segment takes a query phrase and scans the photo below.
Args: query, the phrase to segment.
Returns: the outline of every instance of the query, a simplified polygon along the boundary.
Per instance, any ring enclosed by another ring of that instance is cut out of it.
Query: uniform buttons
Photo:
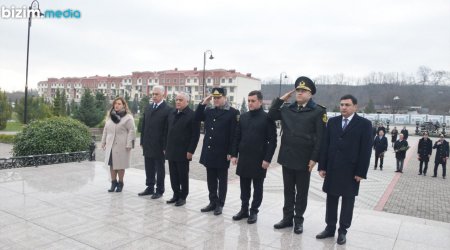
[[[212,137],[209,137],[209,139],[212,139]]]
[[[207,147],[210,148],[210,146]]]
[[[214,123],[216,120],[217,119],[213,119]]]
[[[211,128],[212,131],[214,128]]]

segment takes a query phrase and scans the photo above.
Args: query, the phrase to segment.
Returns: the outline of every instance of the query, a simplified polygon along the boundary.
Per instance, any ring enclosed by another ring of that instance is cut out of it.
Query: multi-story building
[[[196,67],[192,70],[179,70],[176,68],[173,70],[169,70],[154,72],[149,71],[141,72],[134,72],[130,75],[122,76],[99,76],[76,78],[72,77],[56,78],[50,78],[46,81],[42,81],[38,83],[38,93],[49,101],[53,99],[58,88],[60,92],[65,92],[68,100],[80,101],[83,91],[87,88],[94,92],[100,92],[104,94],[111,100],[118,96],[130,95],[130,101],[135,99],[139,100],[144,96],[150,94],[153,86],[158,85],[166,86],[166,92],[169,96],[179,91],[183,91],[191,94],[192,99],[196,104],[200,102],[203,96],[203,71],[199,71]],[[227,90],[228,99],[233,106],[239,107],[244,99],[251,90],[261,90],[261,82],[259,79],[252,77],[250,73],[244,74],[231,70],[218,69],[205,71],[205,84],[206,94],[208,94],[210,89],[218,86],[223,87]]]

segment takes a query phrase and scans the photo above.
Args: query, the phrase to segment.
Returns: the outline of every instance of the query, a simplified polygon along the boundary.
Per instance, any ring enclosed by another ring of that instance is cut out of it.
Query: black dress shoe
[[[119,182],[116,189],[116,192],[122,192],[122,191],[124,184],[123,182]]]
[[[422,175],[422,173],[417,174],[420,175]]]
[[[138,196],[143,196],[155,194],[153,193],[155,192],[151,189],[150,188],[146,188],[143,192],[139,193],[138,192]]]
[[[293,225],[293,224],[292,220],[282,219],[282,220],[274,225],[275,230],[276,229],[280,229],[288,227],[292,227]]]
[[[342,233],[341,233],[338,235],[337,244],[342,245],[346,243],[346,235]]]
[[[316,234],[316,239],[322,239],[332,237],[334,237],[334,232],[330,232],[326,230],[323,231],[317,235]]]
[[[435,175],[431,176],[434,177],[438,177]]]
[[[303,233],[303,224],[299,223],[295,223],[294,229],[294,233],[299,234]]]
[[[182,206],[186,204],[186,200],[184,199],[179,199],[175,204],[175,206]]]
[[[212,203],[209,204],[205,207],[201,209],[201,212],[207,212],[214,211],[216,207],[216,205]]]
[[[179,200],[177,199],[179,198],[173,197],[171,199],[166,201],[167,204],[170,204],[175,203]]]
[[[241,209],[237,214],[232,217],[233,220],[238,221],[244,218],[248,218],[249,217],[249,213],[248,210]]]
[[[117,180],[115,180],[111,182],[111,188],[107,191],[110,192],[114,192],[118,184]]]
[[[222,214],[223,207],[219,205],[218,204],[214,210],[214,215],[217,215],[215,216]]]
[[[247,220],[248,225],[249,224],[253,224],[257,222],[257,214],[255,213],[251,213]]]
[[[158,199],[162,197],[162,194],[160,193],[154,193],[151,197],[151,199]]]

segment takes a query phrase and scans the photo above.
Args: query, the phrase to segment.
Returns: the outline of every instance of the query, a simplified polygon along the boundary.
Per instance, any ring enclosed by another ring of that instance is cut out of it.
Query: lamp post
[[[211,50],[207,50],[204,52],[204,56],[203,71],[203,76],[202,99],[204,99],[206,94],[205,91],[206,93],[205,82],[205,78],[206,70],[205,72],[206,62],[206,58],[207,54],[211,54],[210,55],[209,59],[211,60],[214,59],[213,54],[212,56],[212,52]]]
[[[281,74],[280,72],[280,76],[279,89],[279,98],[281,95],[281,91],[282,77],[283,79],[282,75],[284,74],[284,77],[286,80],[287,76],[286,72],[282,72]]]
[[[399,96],[395,96],[393,99],[393,113],[395,113],[395,106],[397,106],[397,113],[398,111],[398,100],[400,100]]]
[[[27,120],[28,102],[27,97],[28,99],[28,74],[29,56],[29,52],[30,34],[31,22],[33,14],[40,15],[38,16],[43,16],[43,15],[40,10],[39,6],[39,2],[37,0],[33,0],[29,8],[29,10],[36,10],[39,12],[32,12],[30,11],[28,23],[28,29],[27,46],[27,50],[26,69],[26,76],[25,91],[24,110],[24,124],[27,124]]]

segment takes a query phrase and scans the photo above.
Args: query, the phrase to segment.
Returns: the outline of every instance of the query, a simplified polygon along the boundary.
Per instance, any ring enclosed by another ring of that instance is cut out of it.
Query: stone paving
[[[194,179],[190,179],[190,193],[185,206],[177,208],[164,202],[171,197],[170,184],[166,182],[167,193],[160,200],[153,200],[148,197],[137,197],[137,192],[141,191],[145,176],[144,171],[133,168],[126,171],[124,192],[120,193],[111,193],[105,192],[109,185],[109,171],[99,162],[83,162],[7,170],[0,170],[0,249],[251,249],[447,249],[450,244],[450,224],[436,221],[386,213],[360,208],[355,209],[353,224],[347,236],[347,244],[341,247],[335,243],[336,238],[316,240],[314,236],[324,228],[324,202],[310,200],[305,214],[304,231],[302,235],[293,234],[292,229],[275,230],[272,225],[280,219],[283,201],[282,193],[274,190],[265,193],[257,224],[249,225],[244,221],[236,222],[230,218],[240,208],[239,185],[230,185],[223,215],[217,216],[201,213],[200,208],[207,204],[206,182]],[[275,167],[268,172],[278,172]]]

